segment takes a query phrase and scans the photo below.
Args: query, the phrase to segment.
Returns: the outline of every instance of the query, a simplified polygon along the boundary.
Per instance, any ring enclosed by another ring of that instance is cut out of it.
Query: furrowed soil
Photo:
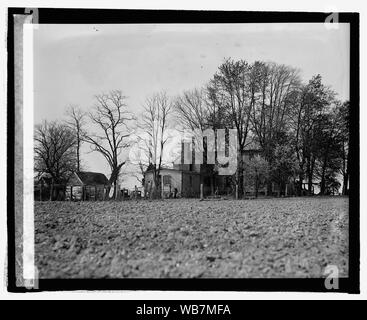
[[[36,262],[40,278],[121,278],[148,277],[201,278],[218,277],[222,278],[283,277],[325,277],[324,273],[326,265],[336,265],[339,269],[339,276],[348,276],[348,198],[341,197],[307,198],[297,198],[242,200],[217,200],[179,199],[150,201],[146,200],[117,202],[35,202],[35,246]]]

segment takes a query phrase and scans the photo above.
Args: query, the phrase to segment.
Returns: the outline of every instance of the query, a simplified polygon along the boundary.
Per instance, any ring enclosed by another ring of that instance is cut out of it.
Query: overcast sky
[[[226,24],[106,25],[38,25],[38,29],[34,31],[34,118],[36,124],[45,119],[50,120],[63,119],[66,107],[70,104],[76,104],[86,111],[93,105],[93,95],[115,89],[121,89],[128,98],[127,102],[131,111],[139,112],[146,97],[154,92],[164,90],[171,95],[176,95],[185,90],[204,85],[211,78],[225,58],[242,59],[252,62],[256,60],[269,61],[290,65],[301,69],[301,75],[304,81],[308,81],[315,74],[321,74],[324,83],[331,86],[339,95],[340,100],[349,99],[349,24],[339,24],[337,29],[328,29],[322,24],[272,24]],[[103,158],[95,153],[82,155],[88,170],[109,173]],[[127,179],[128,188],[135,185],[136,181]]]

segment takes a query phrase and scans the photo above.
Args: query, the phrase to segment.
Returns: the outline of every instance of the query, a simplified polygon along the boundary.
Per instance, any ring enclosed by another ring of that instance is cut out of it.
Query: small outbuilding
[[[72,200],[76,201],[85,200],[104,200],[108,192],[110,187],[109,182],[105,175],[101,173],[79,171],[81,172],[74,172],[67,182],[66,187],[66,191],[65,196],[66,200]]]

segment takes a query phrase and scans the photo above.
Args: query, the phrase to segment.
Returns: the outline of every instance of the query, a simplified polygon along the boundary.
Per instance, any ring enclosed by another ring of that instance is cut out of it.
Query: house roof
[[[108,184],[109,182],[105,175],[101,173],[93,172],[89,172],[79,171],[81,172],[76,172],[76,174],[82,182],[83,184],[88,185]]]

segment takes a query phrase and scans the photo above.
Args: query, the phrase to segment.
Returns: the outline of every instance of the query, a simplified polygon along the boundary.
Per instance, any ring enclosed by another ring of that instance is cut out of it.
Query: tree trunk
[[[239,198],[242,198],[243,192],[243,176],[242,159],[242,155],[240,150],[237,154],[237,163],[236,178],[238,189]]]
[[[243,171],[241,167],[238,168],[237,178],[238,192],[239,198],[242,198],[244,193],[243,182]]]
[[[311,167],[310,177],[311,179],[310,178],[311,186],[311,190],[310,188],[311,193],[309,194],[313,195],[313,182],[312,184],[313,180],[314,171],[315,163],[315,158],[312,158]]]
[[[314,165],[314,161],[312,161],[311,156],[308,160],[307,165],[307,169],[308,187],[308,194],[310,195],[312,194],[313,182],[313,177]]]
[[[343,195],[349,195],[349,191],[348,184],[350,179],[349,172],[350,155],[350,151],[349,150],[347,158],[346,171],[343,177]]]
[[[269,176],[267,180],[267,195],[271,196],[273,195],[272,192],[273,194],[272,186],[273,184],[271,176]],[[273,172],[272,171],[272,159],[270,157],[266,157],[267,162],[268,160],[269,168],[269,173]]]
[[[77,148],[76,152],[77,158],[77,172],[80,172],[80,139],[78,136],[77,143]]]
[[[306,171],[307,173],[307,181],[308,179],[307,184],[308,194],[310,194],[311,189],[310,189],[312,185],[311,170],[310,158],[309,160],[308,158]]]
[[[342,193],[343,195],[347,195],[349,194],[348,189],[349,176],[346,172],[344,175],[343,173],[343,186]]]
[[[115,181],[114,184],[114,193],[113,197],[116,201],[117,197],[117,181]]]
[[[325,194],[325,182],[326,184],[325,178],[326,168],[327,164],[326,157],[324,159],[324,163],[323,163],[321,176],[320,189],[320,194],[323,195]]]
[[[304,172],[300,173],[299,178],[299,184],[297,192],[299,193],[298,196],[303,196],[303,191],[302,193],[303,187],[303,180],[304,178],[303,173]]]
[[[50,196],[49,200],[52,201],[53,199],[54,185],[54,179],[52,179],[51,187],[50,192]]]
[[[150,195],[151,200],[152,199],[156,199],[160,197],[161,196],[160,191],[160,184],[159,173],[154,171],[153,176],[152,191]]]

